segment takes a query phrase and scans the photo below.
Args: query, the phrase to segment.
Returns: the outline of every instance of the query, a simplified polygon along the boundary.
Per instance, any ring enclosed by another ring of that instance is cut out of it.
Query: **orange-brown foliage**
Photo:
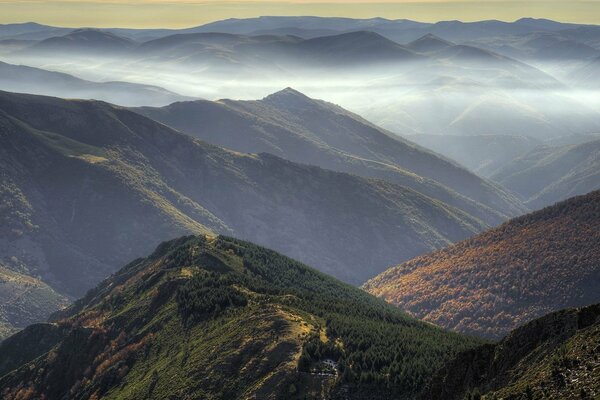
[[[512,329],[536,317],[561,308],[600,301],[600,197],[600,192],[593,192],[511,221],[499,227],[440,251],[419,257],[391,269],[368,282],[365,286],[368,291],[393,303],[421,318],[448,328],[497,338]]]

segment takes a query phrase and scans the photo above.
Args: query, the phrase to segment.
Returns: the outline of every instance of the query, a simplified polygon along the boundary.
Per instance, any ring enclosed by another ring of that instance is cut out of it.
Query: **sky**
[[[301,15],[338,16],[359,18],[382,17],[392,19],[403,18],[427,22],[456,19],[466,21],[493,19],[512,21],[522,17],[548,18],[565,22],[600,24],[600,0],[455,0],[290,0],[286,1],[276,0],[62,0],[0,0],[0,23],[35,22],[57,26],[88,27],[178,28],[196,26],[209,22],[229,18],[245,18],[266,15]]]

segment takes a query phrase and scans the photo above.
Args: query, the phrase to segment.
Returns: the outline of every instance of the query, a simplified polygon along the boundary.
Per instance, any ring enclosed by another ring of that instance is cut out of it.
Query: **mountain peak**
[[[288,87],[280,91],[274,93],[264,98],[263,101],[267,102],[274,105],[297,106],[308,103],[308,102],[312,102],[312,99],[300,92],[290,87]]]
[[[409,43],[407,47],[413,50],[421,52],[427,52],[440,50],[449,47],[454,46],[455,44],[440,37],[431,33],[428,33]]]

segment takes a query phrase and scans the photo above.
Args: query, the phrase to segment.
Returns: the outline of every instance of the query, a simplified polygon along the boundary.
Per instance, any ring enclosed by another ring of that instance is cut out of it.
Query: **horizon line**
[[[160,26],[140,28],[141,27],[115,26],[106,26],[106,27],[87,25],[51,25],[29,20],[21,22],[1,22],[0,26],[21,25],[33,24],[51,28],[78,29],[96,29],[101,30],[120,29],[137,30],[141,31],[146,30],[169,30],[176,31],[197,28],[220,22],[231,21],[240,21],[264,18],[307,18],[330,19],[343,19],[359,21],[379,20],[383,20],[391,22],[396,22],[405,21],[433,25],[446,22],[457,22],[467,24],[471,23],[488,22],[516,23],[522,20],[527,19],[539,21],[547,21],[565,24],[570,24],[582,26],[600,26],[600,24],[572,22],[540,17],[534,17],[524,16],[514,19],[509,20],[497,19],[466,20],[455,19],[441,20],[433,22],[429,22],[406,18],[393,19],[384,17],[357,18],[340,16],[297,15],[261,15],[256,17],[240,18],[232,17],[230,18],[216,19],[212,21],[178,28]]]

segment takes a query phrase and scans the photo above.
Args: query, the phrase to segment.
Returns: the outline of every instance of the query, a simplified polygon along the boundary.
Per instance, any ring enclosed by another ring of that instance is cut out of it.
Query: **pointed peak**
[[[273,100],[290,99],[294,98],[299,99],[310,100],[310,98],[298,91],[290,87],[284,89],[274,93],[264,98],[263,100]]]
[[[447,47],[454,46],[455,44],[440,37],[431,33],[428,33],[408,44],[407,47],[417,51],[436,51]]]

